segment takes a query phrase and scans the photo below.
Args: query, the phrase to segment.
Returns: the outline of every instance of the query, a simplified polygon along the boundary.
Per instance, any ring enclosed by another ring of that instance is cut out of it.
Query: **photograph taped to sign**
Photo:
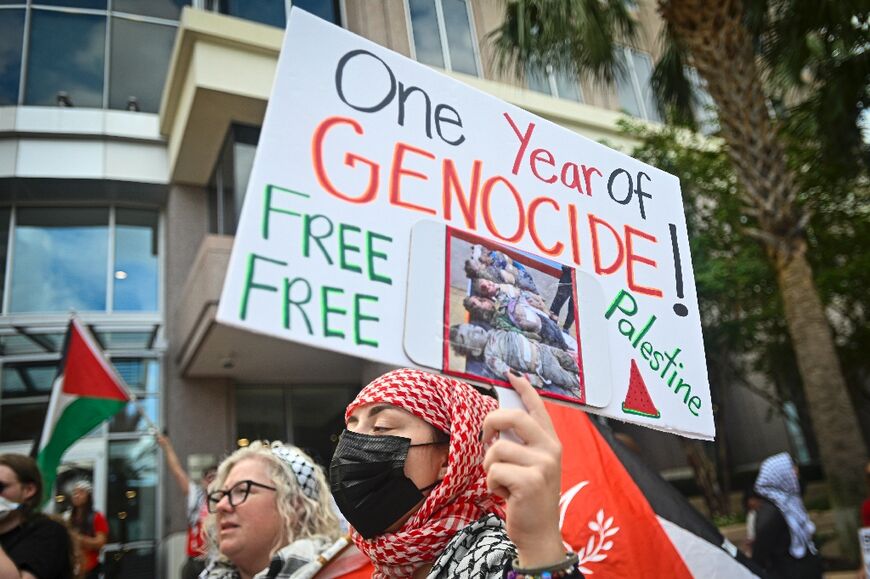
[[[567,266],[431,221],[417,222],[412,233],[404,349],[415,363],[467,380],[508,387],[504,374],[510,369],[525,374],[542,395],[559,400],[599,407],[606,406],[610,398],[610,379],[600,373],[610,365],[599,363],[610,358],[604,340],[591,341],[594,346],[584,347],[580,328],[590,327],[583,335],[594,336],[595,320],[578,312],[574,306],[581,281],[588,306],[596,302],[598,307],[587,311],[603,310],[603,300],[594,278]],[[587,354],[599,362],[593,369],[591,384],[586,378],[582,357]],[[439,270],[444,272],[442,277],[432,274]]]
[[[692,437],[712,439],[714,425],[682,197],[676,177],[592,141],[299,10],[291,11],[216,318],[222,324],[394,366],[422,366],[448,372],[456,370],[444,361],[446,257],[441,243],[438,264],[428,268],[413,255],[412,233],[417,223],[429,222],[496,243],[502,255],[529,256],[529,263],[549,263],[550,279],[565,266],[573,270],[577,323],[568,329],[578,345],[578,383],[562,389],[564,400],[584,400],[584,407],[607,416]],[[566,299],[553,322],[565,325],[568,305]],[[554,294],[542,296],[545,312],[553,308]]]

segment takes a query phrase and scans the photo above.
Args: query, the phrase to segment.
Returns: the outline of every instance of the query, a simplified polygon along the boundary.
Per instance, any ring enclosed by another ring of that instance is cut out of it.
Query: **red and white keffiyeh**
[[[358,548],[374,562],[376,569],[375,578],[407,577],[423,563],[434,561],[454,535],[460,530],[490,512],[504,519],[503,501],[487,492],[485,471],[482,466],[484,449],[479,438],[485,416],[499,405],[495,399],[482,395],[467,384],[450,378],[414,369],[402,369],[387,373],[367,385],[347,408],[345,419],[358,407],[374,403],[387,403],[403,409],[450,435],[447,472],[441,483],[433,489],[420,508],[397,532],[384,534],[367,540],[354,531],[353,539]]]

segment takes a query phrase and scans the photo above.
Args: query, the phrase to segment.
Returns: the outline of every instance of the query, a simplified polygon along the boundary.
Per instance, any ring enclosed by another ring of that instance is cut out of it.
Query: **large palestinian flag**
[[[720,534],[714,525],[697,512],[680,493],[614,438],[606,427],[600,428],[582,411],[553,403],[545,402],[563,446],[561,517],[560,523],[566,546],[578,553],[584,576],[632,579],[643,577],[667,579],[749,579],[765,575]]]
[[[44,480],[44,499],[48,499],[53,489],[57,468],[65,451],[76,441],[87,434],[101,423],[121,411],[130,398],[123,382],[95,344],[88,331],[74,318],[69,325],[65,340],[63,357],[53,387],[47,414],[38,448],[37,462]]]

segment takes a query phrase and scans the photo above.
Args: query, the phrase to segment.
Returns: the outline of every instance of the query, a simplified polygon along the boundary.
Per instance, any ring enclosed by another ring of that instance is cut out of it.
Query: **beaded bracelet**
[[[570,552],[566,554],[565,559],[559,563],[547,566],[534,568],[521,568],[518,561],[515,557],[512,562],[512,569],[505,574],[505,579],[569,579],[582,577],[577,567],[579,559],[576,553]]]

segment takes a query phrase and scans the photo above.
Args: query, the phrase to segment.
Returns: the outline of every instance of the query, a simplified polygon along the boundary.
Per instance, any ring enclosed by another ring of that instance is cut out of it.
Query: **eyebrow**
[[[376,404],[368,408],[367,413],[367,418],[372,418],[385,411],[392,410],[399,411],[404,414],[411,415],[409,412],[397,406],[385,403],[379,403],[381,404]],[[358,422],[359,418],[355,416],[348,417],[347,423],[349,424]]]

